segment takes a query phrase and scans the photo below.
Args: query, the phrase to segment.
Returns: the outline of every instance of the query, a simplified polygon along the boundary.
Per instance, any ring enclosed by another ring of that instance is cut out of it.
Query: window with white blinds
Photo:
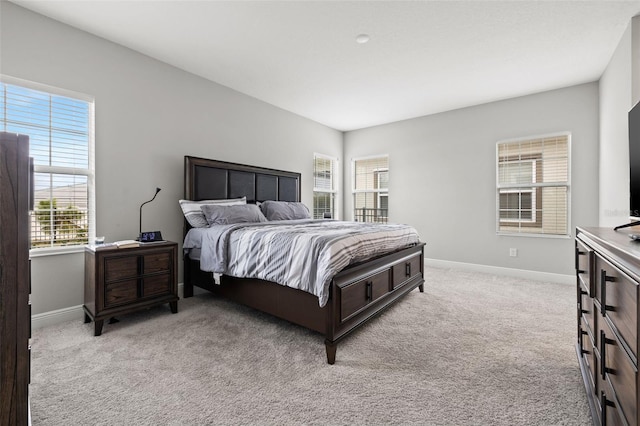
[[[2,76],[0,83],[0,130],[29,135],[30,154],[34,162],[34,210],[31,216],[31,248],[36,249],[52,247],[85,245],[94,235],[94,213],[93,102],[88,96],[73,94],[62,90],[21,81],[13,85],[13,79]]]
[[[328,215],[333,218],[337,218],[337,204],[336,200],[337,190],[337,158],[332,157],[320,154],[314,154],[314,169],[313,217],[315,219],[323,218]]]
[[[388,155],[381,156],[353,159],[353,174],[354,220],[362,222],[375,222],[386,223],[388,219],[389,195],[388,197],[389,177],[389,166]]]
[[[570,134],[558,134],[556,135],[497,143],[497,232],[507,234],[525,234],[563,236],[569,235],[570,166]]]

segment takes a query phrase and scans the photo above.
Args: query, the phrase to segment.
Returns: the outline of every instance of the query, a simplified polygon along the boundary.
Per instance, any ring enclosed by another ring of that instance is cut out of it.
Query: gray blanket
[[[186,252],[195,248],[201,248],[200,265],[202,270],[238,277],[253,278],[271,281],[308,292],[317,296],[321,307],[325,306],[329,295],[329,286],[333,276],[350,264],[366,260],[376,256],[410,246],[419,242],[419,236],[412,226],[393,224],[380,224],[326,220],[295,220],[291,221],[274,221],[262,223],[245,223],[226,225],[217,225],[207,228],[193,228],[186,235],[183,247]]]

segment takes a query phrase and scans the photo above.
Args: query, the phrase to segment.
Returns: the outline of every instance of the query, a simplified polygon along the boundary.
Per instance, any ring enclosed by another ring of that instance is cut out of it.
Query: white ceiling
[[[631,18],[640,12],[640,1],[252,1],[133,1],[11,0],[16,4],[125,46],[187,71],[336,129],[346,131],[597,80],[602,74]],[[359,45],[354,39],[361,33],[370,34],[370,42]]]

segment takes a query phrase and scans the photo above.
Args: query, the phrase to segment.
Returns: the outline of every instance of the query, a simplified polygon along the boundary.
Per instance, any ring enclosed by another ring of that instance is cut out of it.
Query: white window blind
[[[4,131],[29,135],[30,154],[34,162],[34,210],[31,216],[31,245],[33,249],[64,246],[85,245],[94,235],[94,218],[93,109],[93,101],[82,95],[74,97],[61,90],[23,82],[19,84],[9,84],[3,76],[0,88],[0,128]]]
[[[389,197],[388,193],[389,183],[389,166],[388,155],[381,156],[355,159],[353,161],[353,174],[354,220],[364,222],[377,222],[386,223],[388,219]]]
[[[556,235],[564,236],[569,235],[570,145],[570,134],[560,134],[549,136],[497,143],[497,233],[514,234]]]
[[[323,218],[326,214],[330,214],[332,218],[337,218],[337,204],[336,199],[337,189],[337,158],[327,156],[320,154],[314,154],[314,182],[313,217],[316,219]]]

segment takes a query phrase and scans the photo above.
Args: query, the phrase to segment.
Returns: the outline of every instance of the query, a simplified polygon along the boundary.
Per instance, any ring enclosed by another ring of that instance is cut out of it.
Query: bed
[[[325,306],[320,306],[318,296],[305,291],[261,279],[232,277],[228,275],[221,275],[217,284],[213,274],[202,270],[198,257],[185,251],[184,260],[184,298],[193,296],[194,287],[205,289],[215,294],[321,333],[324,337],[327,363],[335,364],[337,345],[342,339],[415,288],[424,291],[424,270],[423,243],[417,242],[411,246],[376,256],[365,261],[349,265],[335,274],[328,284],[328,297]],[[263,202],[269,200],[278,201],[299,202],[301,198],[301,175],[297,173],[194,157],[184,156],[184,195],[186,200],[210,200],[246,198],[247,203]],[[185,238],[191,227],[189,221],[185,220]]]

